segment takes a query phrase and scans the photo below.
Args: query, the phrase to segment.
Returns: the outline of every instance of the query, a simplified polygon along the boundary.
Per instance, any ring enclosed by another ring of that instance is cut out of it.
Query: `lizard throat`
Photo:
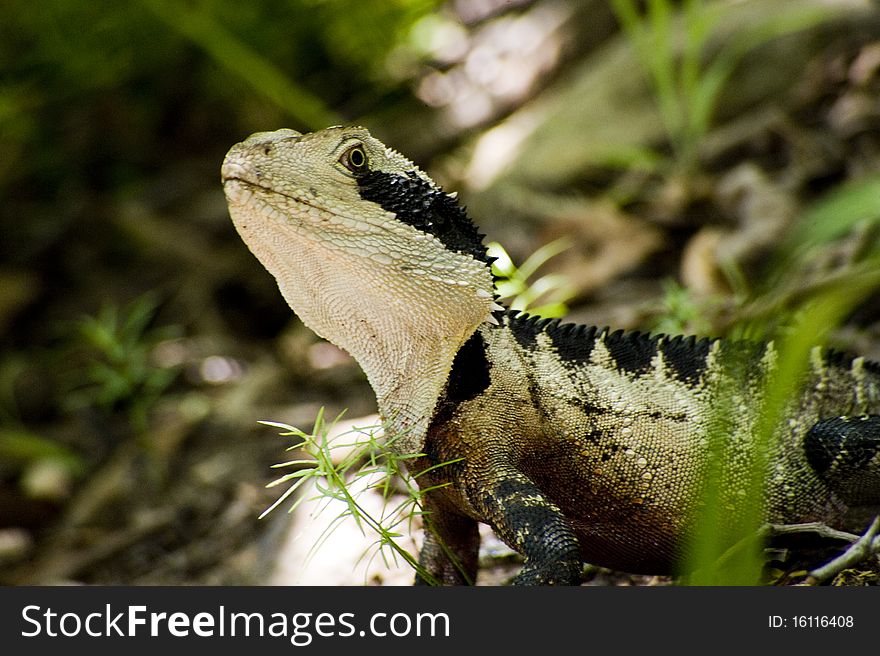
[[[454,258],[447,264],[426,262],[421,270],[393,258],[392,254],[413,249],[411,226],[371,227],[365,221],[349,219],[252,186],[235,189],[231,180],[227,185],[233,221],[244,241],[275,279],[287,303],[311,330],[350,353],[366,373],[394,441],[391,447],[403,453],[420,453],[429,422],[457,351],[483,321],[491,321],[494,302],[490,292],[491,278],[486,266],[470,258],[456,271]],[[382,244],[382,249],[374,249],[375,242]],[[425,240],[414,241],[420,248]]]

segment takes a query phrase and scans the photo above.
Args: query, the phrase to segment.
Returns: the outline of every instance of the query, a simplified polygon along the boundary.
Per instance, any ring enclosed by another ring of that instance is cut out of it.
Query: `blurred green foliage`
[[[816,25],[830,14],[829,10],[817,7],[806,8],[794,6],[770,7],[757,23],[732,35],[713,53],[708,52],[712,34],[724,19],[731,3],[707,2],[703,0],[684,0],[679,3],[668,0],[646,0],[644,15],[639,12],[640,3],[633,0],[611,0],[611,4],[624,32],[635,48],[639,62],[650,79],[655,97],[672,150],[672,161],[667,161],[657,152],[623,149],[619,157],[622,164],[640,166],[672,165],[682,172],[689,172],[697,165],[700,146],[710,130],[719,98],[737,66],[749,51],[772,39]]]
[[[59,466],[71,476],[81,476],[85,470],[85,463],[80,455],[54,440],[24,430],[14,429],[0,429],[0,474],[13,475],[26,471],[30,468],[37,467],[47,463]]]
[[[651,327],[651,332],[670,335],[689,334],[695,334],[706,335],[711,334],[711,325],[707,318],[708,310],[708,302],[698,300],[689,289],[672,278],[665,280],[663,284],[664,294],[662,300],[662,312],[655,320]]]
[[[151,296],[143,296],[123,311],[111,304],[105,305],[96,316],[85,316],[78,320],[73,331],[72,357],[78,365],[72,387],[65,395],[65,405],[69,408],[91,407],[110,412],[120,411],[125,412],[135,432],[143,432],[147,425],[148,412],[178,373],[177,367],[164,367],[154,361],[153,350],[162,341],[178,336],[179,331],[173,326],[151,328],[158,304]]]
[[[117,3],[84,3],[77,0],[50,0],[38,4],[9,0],[0,9],[0,230],[0,338],[7,347],[0,360],[4,376],[3,408],[17,421],[48,420],[76,406],[123,407],[135,417],[143,415],[133,399],[144,393],[148,407],[163,384],[146,360],[152,336],[141,331],[151,311],[135,299],[151,290],[171,301],[169,317],[185,331],[199,321],[217,331],[243,293],[230,279],[251,262],[236,240],[231,259],[222,248],[234,239],[217,182],[220,162],[228,147],[251,132],[287,125],[304,130],[375,111],[408,96],[407,80],[388,74],[388,57],[418,57],[408,40],[411,26],[439,4],[432,0],[293,0],[281,3],[241,3],[230,0],[127,0]],[[79,369],[80,381],[59,383],[53,362],[65,354],[56,326],[84,314],[76,330],[82,354],[91,348],[92,365]],[[23,415],[12,408],[18,387],[40,379]]]
[[[170,163],[200,153],[219,161],[223,148],[253,131],[284,125],[304,129],[338,118],[337,111],[351,118],[373,110],[402,89],[402,82],[382,74],[387,56],[403,41],[409,27],[438,3],[425,0],[407,1],[297,0],[281,3],[243,3],[221,0],[182,3],[159,0],[87,3],[76,0],[50,0],[36,5],[22,0],[7,0],[0,11],[0,148],[0,194],[5,200],[0,217],[5,236],[0,252],[3,262],[22,263],[56,243],[94,193],[122,194]]]
[[[805,250],[838,238],[855,229],[880,226],[880,174],[873,173],[860,178],[855,178],[840,185],[814,203],[806,212],[789,235],[783,250],[802,254]],[[875,250],[880,249],[880,243],[875,237],[869,247]]]
[[[315,50],[324,50],[327,56],[321,65],[312,70],[286,71],[272,63],[271,52],[266,54],[261,37],[259,49],[236,37],[236,29],[228,29],[223,25],[237,26],[240,18],[240,5],[234,4],[234,13],[228,14],[229,7],[216,8],[208,4],[189,5],[169,0],[143,0],[143,4],[171,28],[203,48],[214,62],[257,95],[264,96],[280,107],[301,126],[313,130],[342,122],[340,118],[316,95],[293,80],[308,79],[319,70],[350,70],[362,84],[369,83],[375,88],[386,89],[390,81],[384,63],[391,49],[401,42],[412,23],[434,8],[435,2],[425,0],[386,2],[358,2],[354,0],[303,0],[289,3],[289,8],[297,11],[299,20],[277,24],[294,25],[299,28],[294,38],[303,36],[302,27],[311,27],[311,34],[319,40],[319,48],[313,48],[309,55],[313,55]],[[304,52],[298,51],[294,61],[302,62]]]
[[[487,252],[490,258],[494,258],[492,269],[495,280],[496,291],[500,301],[512,310],[525,311],[531,314],[550,318],[563,317],[568,311],[567,303],[574,295],[574,290],[565,276],[558,274],[547,274],[536,277],[537,272],[546,262],[572,246],[568,238],[559,238],[540,247],[519,266],[515,265],[511,257],[500,243],[492,242],[487,245]]]

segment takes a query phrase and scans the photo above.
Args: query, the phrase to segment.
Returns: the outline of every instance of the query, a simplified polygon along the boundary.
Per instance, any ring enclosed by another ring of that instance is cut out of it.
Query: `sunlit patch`
[[[237,360],[225,356],[213,355],[202,360],[198,367],[198,377],[202,382],[215,385],[225,384],[238,379],[243,375],[243,367]]]

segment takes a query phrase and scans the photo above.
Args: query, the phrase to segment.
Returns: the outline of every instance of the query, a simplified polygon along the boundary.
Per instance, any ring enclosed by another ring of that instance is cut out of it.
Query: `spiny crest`
[[[851,368],[854,358],[852,354],[832,349],[823,349],[822,354],[826,366],[847,369]],[[872,360],[864,359],[863,364],[865,371],[872,375],[880,377],[880,362]]]
[[[595,346],[601,342],[618,370],[632,376],[639,377],[651,374],[655,367],[655,357],[659,354],[662,358],[664,370],[668,376],[690,386],[697,386],[712,367],[722,366],[727,378],[744,381],[759,380],[771,374],[775,366],[775,351],[772,342],[757,342],[689,336],[672,336],[620,330],[611,332],[606,328],[568,323],[561,323],[559,319],[547,319],[523,313],[509,312],[505,316],[505,323],[520,347],[529,352],[538,348],[538,336],[543,333],[549,338],[550,344],[562,363],[575,369],[590,363]],[[833,369],[850,370],[858,359],[866,372],[872,375],[880,375],[880,365],[832,350],[821,350],[821,365]],[[713,352],[717,353],[717,361],[710,357]]]
[[[562,361],[576,367],[589,362],[595,345],[600,340],[620,370],[636,376],[644,375],[652,370],[654,357],[660,352],[669,373],[683,382],[696,384],[705,370],[708,354],[714,339],[678,336],[672,338],[662,334],[653,335],[637,331],[618,330],[610,332],[605,328],[567,323],[561,323],[559,319],[545,319],[525,314],[508,313],[507,323],[519,345],[528,351],[536,347],[538,334],[544,333],[549,337],[553,347]],[[756,345],[751,345],[751,351],[759,350]]]

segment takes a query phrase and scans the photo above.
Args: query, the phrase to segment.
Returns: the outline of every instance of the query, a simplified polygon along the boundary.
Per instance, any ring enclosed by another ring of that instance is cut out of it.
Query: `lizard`
[[[751,448],[762,387],[778,366],[774,342],[754,343],[605,329],[538,318],[500,306],[483,238],[454,194],[448,194],[410,160],[373,137],[365,127],[334,127],[306,134],[289,129],[257,133],[229,149],[220,174],[230,215],[242,240],[276,280],[282,296],[308,328],[353,355],[374,390],[391,450],[412,456],[406,468],[419,473],[426,532],[418,561],[429,575],[416,575],[416,583],[468,584],[476,580],[481,521],[524,558],[514,584],[567,585],[580,583],[584,562],[631,573],[677,573],[693,529],[709,452],[718,453],[727,466],[720,480],[723,516],[735,516],[755,454]],[[763,460],[766,473],[761,514],[770,523],[818,521],[839,525],[855,509],[880,507],[880,363],[815,347],[805,368],[802,388],[788,403]]]

